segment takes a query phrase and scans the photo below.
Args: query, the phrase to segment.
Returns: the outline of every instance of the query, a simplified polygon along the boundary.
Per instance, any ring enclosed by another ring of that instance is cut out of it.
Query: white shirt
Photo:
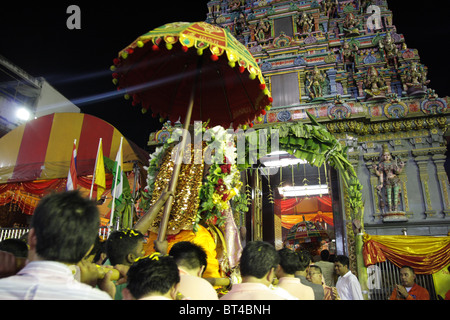
[[[76,280],[70,268],[66,265],[62,263],[51,261],[31,261],[21,270],[16,275],[0,279],[0,300],[111,300],[111,298],[107,293]]]
[[[355,275],[349,270],[344,276],[339,276],[336,285],[337,290],[339,295],[342,300],[364,300],[362,294],[361,287],[359,281]]]

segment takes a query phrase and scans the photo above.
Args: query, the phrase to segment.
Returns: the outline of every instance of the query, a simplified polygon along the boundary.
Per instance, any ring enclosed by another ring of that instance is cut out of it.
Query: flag
[[[94,174],[93,184],[97,185],[97,199],[98,201],[101,197],[106,188],[106,184],[105,171],[103,156],[102,147],[102,139],[100,139],[97,153],[95,169]],[[93,185],[91,187],[91,194],[92,196],[92,191]]]
[[[122,137],[119,149],[117,153],[114,165],[113,174],[113,180],[114,182],[112,188],[113,197],[116,201],[116,203],[121,202],[122,202],[123,184],[123,169],[122,148]]]
[[[74,141],[72,154],[71,159],[68,176],[67,178],[66,189],[67,191],[72,190],[76,190],[77,188],[77,180],[76,161],[77,155],[76,142],[76,138]]]
[[[111,193],[113,197],[110,219],[110,225],[111,227],[114,221],[114,217],[115,207],[121,204],[123,199],[122,195],[123,191],[123,163],[122,148],[123,136],[121,139],[120,146],[115,159],[113,170],[113,182],[111,190]]]

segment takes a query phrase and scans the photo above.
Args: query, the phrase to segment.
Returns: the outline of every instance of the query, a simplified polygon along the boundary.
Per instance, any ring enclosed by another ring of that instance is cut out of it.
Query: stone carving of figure
[[[393,40],[390,32],[387,32],[385,37],[383,40],[379,41],[379,47],[381,52],[383,52],[387,63],[388,63],[392,62],[395,68],[398,68],[398,49]]]
[[[334,16],[336,11],[337,5],[337,1],[335,0],[325,0],[321,2],[322,11],[326,13],[324,14],[329,18],[335,17]]]
[[[297,22],[298,29],[302,34],[305,33],[309,33],[313,31],[314,24],[314,20],[312,16],[313,15],[308,14],[305,12],[303,12],[302,16],[296,19],[296,24]]]
[[[366,92],[370,98],[384,97],[385,96],[385,92],[388,88],[385,84],[382,78],[379,74],[377,69],[373,66],[371,66],[368,70],[366,79],[364,83],[365,84],[365,88],[364,92]]]
[[[427,80],[426,74],[426,70],[423,66],[419,66],[416,62],[412,62],[410,66],[405,73],[405,81],[408,88],[408,93],[410,94],[419,92],[425,92],[427,86],[431,80]]]
[[[387,204],[387,212],[394,212],[398,211],[400,200],[401,187],[401,182],[398,176],[402,171],[404,167],[404,162],[399,158],[393,160],[386,143],[382,147],[381,159],[378,165],[373,165],[373,169],[375,173],[379,178],[379,183],[376,188],[380,197],[380,206],[383,212]],[[384,190],[384,194],[383,196],[382,190]]]
[[[261,18],[259,21],[255,31],[255,35],[257,40],[261,42],[262,40],[263,42],[266,38],[267,37],[268,38],[270,32],[271,26],[269,22],[263,22],[265,21]]]
[[[364,14],[369,6],[372,5],[372,0],[360,0],[360,6],[359,4],[360,14]]]
[[[307,73],[307,78],[309,82],[308,88],[309,90],[309,94],[312,100],[313,99],[318,98],[323,96],[323,92],[322,88],[325,82],[326,78],[326,76],[324,72],[319,70],[317,66],[315,66],[313,70]]]
[[[358,18],[357,19],[353,13],[348,13],[344,20],[343,24],[343,28],[347,36],[350,36],[359,35],[359,28],[360,22]]]
[[[344,63],[344,68],[347,72],[347,68],[350,67],[353,72],[355,72],[356,56],[356,54],[358,50],[359,49],[357,45],[353,44],[350,45],[347,41],[344,41],[343,47],[341,50],[342,55],[342,59]]]

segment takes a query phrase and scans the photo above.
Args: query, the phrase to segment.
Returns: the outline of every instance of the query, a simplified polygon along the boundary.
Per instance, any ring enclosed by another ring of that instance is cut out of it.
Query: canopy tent
[[[320,196],[298,197],[282,199],[275,199],[275,213],[281,216],[282,228],[291,229],[296,224],[304,220],[316,222],[324,222],[330,226],[334,226],[332,208],[331,197],[328,195],[324,195]]]
[[[77,172],[79,189],[90,189],[91,177],[94,170],[99,139],[102,138],[103,156],[114,159],[119,147],[122,134],[110,124],[94,116],[80,113],[55,113],[31,121],[18,127],[7,134],[0,139],[0,206],[11,202],[16,204],[23,213],[31,215],[40,198],[51,191],[60,191],[64,190],[69,169],[74,139],[77,139]],[[133,168],[134,161],[139,165],[147,165],[149,157],[147,153],[132,142],[124,138],[122,148],[123,152],[124,172],[130,172]],[[106,174],[106,190],[111,189],[112,175]]]
[[[110,124],[94,116],[78,113],[57,113],[44,116],[22,125],[11,131],[0,139],[0,184],[7,183],[49,179],[66,178],[69,168],[74,139],[77,139],[77,175],[82,176],[91,175],[94,167],[99,140],[102,137],[103,151],[103,156],[114,159],[120,144],[120,139],[123,135]],[[128,140],[124,138],[123,149],[123,162],[129,164],[124,170],[129,172],[132,168],[132,162],[137,161],[143,163],[148,163],[148,155],[141,149]]]

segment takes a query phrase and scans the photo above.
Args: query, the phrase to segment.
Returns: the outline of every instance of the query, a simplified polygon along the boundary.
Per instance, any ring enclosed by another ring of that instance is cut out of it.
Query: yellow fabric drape
[[[407,265],[413,268],[417,274],[431,274],[437,272],[450,263],[450,237],[413,236],[378,236],[365,234],[363,238],[364,243],[363,250],[364,263],[367,266],[382,262],[388,259],[395,265],[399,267]]]
[[[325,222],[330,222],[330,225],[333,221],[333,213],[331,212],[321,212],[320,214],[316,213],[311,214],[291,215],[281,215],[281,219],[282,227],[287,229],[291,229],[294,225],[302,221],[316,221],[316,219],[320,217],[324,219]]]
[[[219,263],[217,259],[216,246],[214,239],[210,233],[207,229],[200,225],[199,224],[197,233],[189,230],[184,230],[180,232],[176,235],[167,237],[168,245],[168,253],[173,245],[178,242],[185,241],[191,241],[201,246],[205,251],[207,255],[207,267],[202,277],[209,278],[217,278],[221,277],[219,269]],[[157,239],[157,233],[149,232],[147,243],[145,250],[146,250],[145,255],[149,255],[154,252],[153,242]]]

